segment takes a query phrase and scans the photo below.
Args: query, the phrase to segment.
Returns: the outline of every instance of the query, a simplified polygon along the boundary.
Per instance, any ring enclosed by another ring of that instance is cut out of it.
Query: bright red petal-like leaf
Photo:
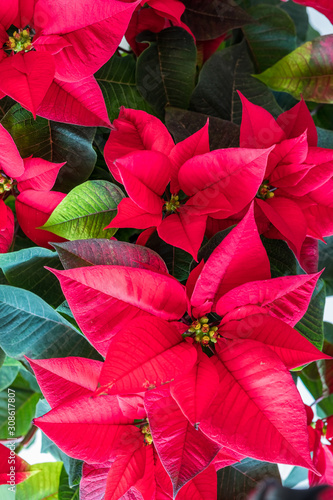
[[[18,0],[18,13],[16,19],[10,24],[14,24],[17,28],[21,28],[22,29],[27,26],[27,25],[32,24],[33,17],[36,0]],[[11,4],[16,2],[10,2]]]
[[[110,127],[110,123],[101,89],[98,85],[94,77],[91,76],[80,81],[68,83],[54,79],[37,110],[38,115],[50,120],[63,122],[77,125]]]
[[[106,355],[111,338],[128,324],[130,320],[135,318],[139,323],[144,322],[144,316],[151,314],[167,320],[180,319],[186,310],[186,298],[183,286],[172,277],[144,269],[131,268],[120,266],[95,266],[61,271],[52,270],[60,281],[64,293],[79,325],[84,333],[101,354]]]
[[[127,324],[116,337],[111,340],[105,362],[100,375],[98,393],[119,394],[141,392],[168,383],[191,370],[197,359],[197,351],[193,345],[184,341],[178,330],[168,323],[152,316],[148,316],[140,321],[135,320]]]
[[[302,318],[307,309],[318,279],[321,273],[316,274],[280,277],[269,280],[257,281],[242,285],[232,290],[223,296],[217,304],[216,311],[220,316],[224,316],[228,313],[243,306],[252,306],[249,309],[250,315],[253,306],[259,306],[266,310],[270,314],[293,326]],[[227,317],[222,322],[229,321]]]
[[[114,161],[130,153],[141,150],[148,150],[160,152],[168,155],[174,146],[174,143],[170,134],[164,124],[157,118],[143,111],[139,110],[127,109],[123,107],[120,110],[119,117],[112,123],[112,127],[110,135],[104,149],[104,154],[106,162],[112,174],[118,182],[121,182],[117,167],[114,165]]]
[[[15,178],[23,174],[24,170],[24,166],[23,161],[15,144],[11,136],[4,127],[0,124],[0,168],[7,176]]]
[[[177,403],[191,424],[197,428],[200,423],[202,416],[205,415],[206,410],[212,402],[217,391],[219,383],[219,376],[216,368],[208,356],[198,349],[198,363],[194,365],[192,369],[186,374],[178,381],[173,382],[170,387],[170,393]]]
[[[69,398],[74,398],[89,394],[92,395],[96,388],[103,363],[99,361],[76,357],[69,357],[65,358],[57,358],[41,360],[31,360],[27,358],[36,376],[38,383],[42,390],[44,396],[50,404],[52,408],[60,404]]]
[[[8,487],[10,481],[14,481],[14,484],[18,484],[22,482],[34,473],[35,475],[37,471],[29,471],[30,465],[18,455],[14,454],[13,441],[10,442],[11,448],[5,446],[0,443],[0,485],[7,485]]]
[[[289,372],[280,359],[270,348],[258,342],[251,340],[241,340],[217,345],[218,356],[221,362],[217,367],[221,380],[218,393],[213,403],[207,411],[207,419],[202,421],[200,427],[210,438],[244,455],[265,461],[284,463],[312,468],[309,450],[306,420],[306,414],[303,403]]]
[[[211,301],[213,309],[220,298],[228,291],[242,284],[253,280],[270,278],[270,264],[265,250],[260,239],[254,217],[252,204],[248,212],[241,222],[237,225],[215,249],[211,254],[197,280],[191,299],[191,303],[193,307],[198,307],[206,301]]]
[[[10,57],[3,60],[0,65],[0,90],[20,103],[23,107],[32,112],[33,116],[36,117],[37,110],[48,90],[53,80],[55,68],[53,58],[49,53],[26,52],[28,53],[20,52],[13,57]]]
[[[181,22],[181,17],[185,9],[184,5],[181,1],[175,0],[168,0],[167,2],[164,0],[149,0],[148,2],[149,6],[159,13],[162,16],[172,21],[177,25]]]
[[[219,333],[224,337],[230,339],[252,339],[263,343],[272,348],[281,359],[287,367],[289,369],[320,359],[331,359],[331,357],[321,352],[302,335],[284,322],[269,315],[263,314],[255,314],[238,321],[230,321],[225,324],[219,329]]]
[[[200,473],[196,476],[184,486],[180,490],[176,498],[178,500],[203,500],[212,499],[216,497],[217,491],[217,477],[214,466],[210,464],[204,471]]]
[[[306,131],[298,137],[290,139],[283,140],[281,143],[277,144],[271,153],[268,161],[268,165],[266,173],[266,177],[270,180],[271,184],[275,185],[274,183],[275,177],[275,173],[273,169],[279,164],[302,164],[306,160],[308,153],[307,131]]]
[[[118,500],[133,486],[143,477],[145,471],[146,459],[146,448],[142,442],[142,446],[135,450],[130,454],[118,457],[112,464],[108,474],[105,495],[108,500]]]
[[[28,158],[24,160],[24,173],[20,176],[16,176],[17,186],[20,191],[31,189],[38,191],[47,191],[51,190],[55,182],[60,168],[67,162],[61,163],[53,163],[40,158]]]
[[[226,217],[242,210],[255,196],[264,177],[268,156],[271,150],[245,149],[238,149],[230,148],[210,152],[187,161],[179,170],[179,183],[183,191],[191,197],[186,206],[190,207],[199,214],[207,214],[219,211],[223,211]]]
[[[308,146],[317,146],[318,136],[316,127],[309,110],[303,98],[301,101],[295,105],[295,106],[281,114],[277,119],[277,123],[283,130],[287,138],[294,138],[300,136],[306,129],[307,131]]]
[[[11,25],[16,17],[18,13],[18,9],[19,5],[18,0],[13,0],[10,2],[1,2],[0,9],[0,24],[7,30]]]
[[[13,238],[14,234],[14,216],[10,208],[6,206],[2,199],[0,202],[0,253],[6,253],[9,249],[12,243]]]
[[[172,194],[178,193],[180,186],[178,180],[178,172],[180,168],[186,161],[195,156],[207,153],[210,151],[208,127],[209,129],[209,120],[201,129],[184,140],[175,145],[171,151],[169,157],[172,164],[170,189]]]
[[[307,235],[307,223],[302,210],[295,201],[281,196],[277,196],[265,201],[260,199],[256,199],[257,204],[268,219],[279,232],[284,236],[286,240],[292,243],[295,247],[298,256],[301,250],[302,245]],[[265,235],[269,237],[269,232]]]
[[[313,434],[313,463],[316,468],[321,475],[321,476],[316,475],[311,471],[309,471],[309,482],[310,486],[314,486],[320,484],[332,484],[333,466],[333,456],[332,445],[323,444],[321,440],[323,425],[323,421],[317,420],[315,429],[310,429]]]
[[[245,148],[266,148],[280,142],[286,138],[286,135],[280,126],[270,113],[260,106],[254,104],[247,100],[245,96],[238,92],[242,102],[243,109],[240,136],[240,147]]]
[[[196,261],[197,259],[197,254],[203,240],[206,226],[207,215],[193,215],[186,207],[181,207],[179,211],[166,217],[157,228],[157,231],[161,239],[172,245],[182,249],[191,254]]]
[[[157,500],[156,495],[156,479],[155,458],[156,452],[153,447],[155,446],[145,445],[145,471],[143,476],[128,493],[132,494],[127,500],[142,500],[146,499],[153,500],[151,499]]]
[[[130,198],[142,209],[152,214],[160,214],[164,202],[161,198],[169,181],[171,165],[168,157],[162,153],[154,151],[139,151],[120,159],[116,163],[122,181]]]
[[[16,200],[16,215],[21,228],[26,235],[35,243],[39,246],[52,249],[48,242],[61,242],[66,240],[48,231],[42,230],[37,228],[43,225],[48,219],[50,215],[59,203],[67,196],[63,193],[53,191],[47,192],[43,192],[32,190],[27,190],[20,193]]]
[[[126,228],[147,229],[145,228],[155,227],[159,225],[162,219],[162,209],[159,214],[154,214],[150,213],[145,210],[141,209],[136,203],[129,198],[122,199],[117,207],[118,212],[109,225],[104,228],[106,229],[112,227],[122,228],[122,227]]]
[[[200,430],[196,430],[185,417],[172,397],[171,397],[167,388],[163,388],[146,392],[145,398],[145,406],[154,443],[162,463],[169,475],[173,484],[174,495],[191,479],[208,467],[218,452],[221,446],[207,438]]]
[[[115,457],[119,454],[129,453],[143,444],[143,437],[141,431],[133,425],[135,419],[138,415],[135,409],[124,415],[117,396],[101,396],[94,398],[89,394],[69,401],[58,406],[43,416],[34,420],[34,424],[38,427],[68,455],[91,463],[102,463]]]
[[[305,272],[310,274],[318,272],[319,253],[318,240],[308,237],[304,241],[301,250],[299,261],[300,265]]]
[[[43,36],[35,37],[33,41],[33,45],[36,50],[42,52],[46,51],[53,55],[57,54],[59,52],[66,47],[70,47],[71,43],[65,40],[62,36],[56,35],[49,35]]]
[[[81,80],[93,74],[104,64],[109,60],[116,50],[124,35],[132,14],[140,0],[129,3],[116,0],[96,0],[92,2],[88,0],[81,0],[77,3],[70,4],[65,0],[54,1],[50,0],[44,0],[36,3],[34,18],[34,25],[36,29],[37,35],[61,35],[70,45],[54,55],[56,66],[56,79],[71,82]]]
[[[105,496],[105,491],[107,478],[112,462],[110,461],[103,464],[92,464],[84,463],[82,470],[82,477],[80,483],[80,500],[102,500]]]
[[[221,449],[214,459],[213,464],[215,468],[216,471],[220,470],[220,469],[233,464],[237,462],[240,462],[244,457],[245,459],[244,455],[242,455],[234,451],[227,448],[221,448]]]

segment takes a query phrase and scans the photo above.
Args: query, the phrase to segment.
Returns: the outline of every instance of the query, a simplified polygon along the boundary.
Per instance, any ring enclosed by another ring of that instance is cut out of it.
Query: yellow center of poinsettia
[[[207,345],[211,342],[215,344],[220,336],[217,332],[219,327],[209,325],[209,319],[206,315],[197,320],[193,321],[191,325],[187,331],[183,334],[185,337],[192,336],[194,337],[195,341],[203,345]]]
[[[12,36],[9,36],[9,39],[7,43],[7,47],[15,52],[26,51],[28,51],[32,49],[32,42],[31,44],[32,37],[29,28],[24,29],[16,31],[15,30]]]
[[[173,213],[171,212],[176,212],[179,207],[180,204],[178,195],[172,195],[170,200],[166,202],[165,203],[165,208],[166,212]]]
[[[153,443],[153,439],[151,433],[149,423],[147,423],[141,428],[141,432],[144,434],[144,442],[146,445],[150,445]]]
[[[0,195],[4,194],[3,193],[11,191],[11,190],[13,187],[13,179],[12,179],[8,177],[4,174],[0,172]]]
[[[264,181],[259,188],[257,193],[257,197],[264,200],[274,197],[274,189],[269,183],[269,181]]]

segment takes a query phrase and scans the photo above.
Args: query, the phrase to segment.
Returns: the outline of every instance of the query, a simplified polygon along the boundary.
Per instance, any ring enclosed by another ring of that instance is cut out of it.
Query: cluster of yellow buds
[[[0,195],[4,193],[5,192],[11,191],[11,190],[13,186],[13,179],[7,177],[3,174],[0,174]]]
[[[147,422],[141,429],[141,431],[144,435],[144,442],[146,445],[150,445],[153,443],[153,439],[151,433],[149,424]]]
[[[172,195],[170,201],[165,202],[165,208],[167,212],[174,212],[178,209],[180,204],[178,195]]]
[[[271,187],[269,183],[269,181],[264,181],[261,185],[258,190],[257,196],[262,199],[265,200],[274,197],[274,192],[271,191]]]
[[[14,31],[13,35],[9,37],[9,39],[7,43],[7,47],[15,52],[23,51],[28,51],[33,48],[32,47],[31,41],[32,37],[31,37],[29,28],[27,28],[22,30],[16,31]]]
[[[217,333],[218,327],[213,325],[213,327],[209,325],[209,319],[206,315],[200,318],[200,319],[193,321],[191,325],[185,334],[194,334],[194,338],[196,342],[200,343],[203,345],[208,345],[209,342],[216,343],[218,338],[221,337]]]

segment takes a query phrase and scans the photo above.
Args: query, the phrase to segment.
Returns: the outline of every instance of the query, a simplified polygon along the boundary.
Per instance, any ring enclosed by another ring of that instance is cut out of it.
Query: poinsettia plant
[[[14,494],[19,500],[52,498],[56,500],[209,500],[333,498],[333,325],[323,320],[326,297],[333,295],[333,65],[333,34],[319,35],[310,24],[307,7],[313,7],[333,21],[333,7],[329,1],[233,0],[105,0],[87,1],[17,0],[0,4],[0,307],[0,495]],[[41,451],[53,456],[56,461],[34,459],[34,451],[41,439]],[[294,491],[304,480],[308,489]]]

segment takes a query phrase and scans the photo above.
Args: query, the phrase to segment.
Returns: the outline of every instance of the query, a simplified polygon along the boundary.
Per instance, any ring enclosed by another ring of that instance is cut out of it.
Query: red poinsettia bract
[[[0,55],[0,96],[9,95],[32,113],[53,120],[88,126],[106,126],[110,125],[102,93],[93,75],[100,67],[108,61],[117,48],[125,32],[138,1],[128,3],[117,0],[97,0],[93,2],[86,0],[72,3],[62,0],[55,2],[48,0],[40,0],[28,3],[21,0],[1,3],[0,10],[0,29],[1,45],[6,44]],[[13,24],[17,29],[11,36],[7,35],[6,30]]]
[[[59,170],[65,163],[52,163],[40,158],[31,158],[22,159],[13,140],[8,132],[0,125],[1,154],[0,159],[0,253],[6,253],[11,245],[14,233],[14,217],[10,208],[6,205],[5,201],[10,195],[14,195],[16,199],[15,207],[19,225],[28,237],[38,245],[50,248],[47,243],[50,239],[59,241],[63,241],[63,239],[36,228],[44,224],[54,209],[64,198],[65,194],[51,190],[55,182]]]
[[[54,271],[78,323],[87,337],[106,358],[103,363],[75,358],[64,360],[31,360],[40,385],[53,410],[35,421],[38,426],[67,453],[87,462],[85,488],[90,484],[88,478],[98,476],[113,499],[117,499],[142,479],[148,489],[142,435],[147,434],[145,443],[152,442],[160,460],[171,481],[174,498],[213,463],[219,468],[246,455],[261,460],[299,465],[314,470],[310,457],[305,409],[291,376],[289,369],[317,359],[328,358],[293,328],[306,311],[319,274],[270,278],[269,262],[257,232],[252,205],[246,216],[211,254],[206,263],[202,262],[191,272],[186,288],[159,268],[116,266],[95,266]],[[160,483],[155,471],[155,484]],[[217,312],[221,319],[210,315]]]
[[[112,222],[112,227],[132,227],[143,229],[156,227],[159,235],[163,240],[190,253],[195,258],[202,242],[206,228],[207,216],[217,212],[221,218],[227,218],[243,209],[255,195],[264,175],[270,149],[265,150],[232,148],[210,152],[208,162],[205,155],[209,150],[208,123],[200,130],[183,141],[175,145],[165,126],[156,118],[142,111],[122,109],[119,117],[115,122],[104,151],[106,161],[113,176],[124,185],[129,196],[120,202],[117,215]]]

